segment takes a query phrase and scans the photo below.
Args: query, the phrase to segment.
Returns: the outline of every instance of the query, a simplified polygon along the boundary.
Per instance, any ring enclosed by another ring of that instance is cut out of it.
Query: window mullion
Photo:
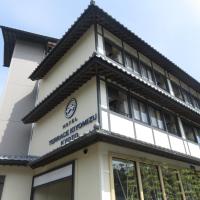
[[[144,196],[142,182],[141,174],[140,170],[140,166],[139,162],[136,162],[136,166],[138,181],[139,190],[140,198],[142,200],[144,200]]]

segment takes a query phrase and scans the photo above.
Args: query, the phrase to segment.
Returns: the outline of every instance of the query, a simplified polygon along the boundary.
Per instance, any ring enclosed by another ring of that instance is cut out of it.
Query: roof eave
[[[193,157],[180,153],[150,144],[137,140],[108,132],[99,130],[95,130],[91,132],[87,134],[86,134],[62,147],[59,148],[45,155],[34,161],[29,163],[30,167],[34,169],[43,166],[60,159],[61,158],[68,155],[85,148],[89,146],[98,142],[103,142],[114,145],[117,145],[121,147],[128,148],[135,150],[141,151],[147,153],[152,154],[179,161],[186,162],[190,165],[192,164],[195,165],[200,166],[200,159]]]
[[[13,53],[15,45],[16,40],[18,39],[27,41],[32,42],[40,43],[46,45],[49,41],[52,42],[56,43],[58,40],[58,39],[51,37],[41,35],[24,31],[17,29],[12,28],[3,26],[0,26],[0,27],[2,30],[3,37],[4,41],[4,60],[3,64],[5,67],[9,67],[11,62],[11,60]]]

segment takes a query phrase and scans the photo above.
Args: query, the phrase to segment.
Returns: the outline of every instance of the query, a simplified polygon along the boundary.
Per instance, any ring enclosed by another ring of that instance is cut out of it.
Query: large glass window
[[[144,198],[146,200],[161,200],[163,199],[162,194],[161,186],[160,182],[160,178],[158,172],[157,166],[146,164],[140,163],[140,167],[143,190]]]
[[[34,177],[33,180],[33,196],[32,200],[72,200],[74,191],[73,186],[73,164],[69,164],[67,165],[62,167],[42,174]]]
[[[180,136],[179,131],[177,119],[176,117],[168,113],[164,113],[164,117],[167,131],[170,133]]]
[[[139,200],[139,196],[137,179],[135,163],[131,161],[125,160],[113,159],[112,162],[113,169],[114,181],[115,194],[116,200]]]
[[[110,110],[111,110],[120,114],[122,114],[126,116],[129,116],[128,101],[127,95],[123,92],[121,90],[114,88],[116,87],[108,86],[108,96],[109,106]]]
[[[121,64],[123,64],[122,53],[121,49],[115,45],[113,44],[112,44],[106,40],[105,43],[105,48],[106,56],[117,62]]]
[[[5,177],[6,176],[0,176],[0,200],[2,195],[4,183]]]
[[[200,198],[200,172],[197,172],[193,170],[189,169],[182,169],[181,172],[181,178],[185,195],[187,200],[199,200]]]
[[[181,188],[180,181],[179,179],[177,170],[168,168],[169,167],[163,167],[162,170],[163,179],[165,190],[166,195],[167,199],[172,200],[182,200]]]
[[[183,122],[183,126],[186,138],[191,141],[196,142],[197,142],[195,134],[195,128],[193,126],[186,122]]]
[[[155,71],[155,77],[157,86],[158,86],[163,89],[167,91],[169,91],[168,88],[167,84],[167,80],[165,76],[160,73]]]

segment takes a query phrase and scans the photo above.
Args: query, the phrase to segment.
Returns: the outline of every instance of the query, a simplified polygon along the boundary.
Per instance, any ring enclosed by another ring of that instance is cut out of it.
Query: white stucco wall
[[[22,155],[27,154],[30,134],[31,130],[31,125],[24,125],[21,120],[34,106],[35,100],[35,83],[28,78],[31,73],[37,66],[42,59],[44,47],[42,45],[21,41],[17,41],[14,50],[13,55],[10,66],[9,71],[7,83],[3,97],[2,103],[0,109],[0,154],[11,155]]]
[[[49,141],[55,137],[61,134],[67,130],[81,122],[91,116],[97,113],[97,100],[96,81],[95,77],[86,83],[73,94],[56,107],[40,120],[36,123],[33,129],[33,133],[32,138],[30,142],[29,153],[31,155],[35,155],[39,156],[44,154],[52,150],[61,146],[60,141],[55,143],[56,144],[49,145]],[[77,118],[77,121],[66,128],[63,128],[63,125],[70,121],[70,120],[65,117],[65,109],[67,105],[71,98],[76,98],[78,105],[75,113],[72,118]],[[93,128],[95,121],[83,127],[77,131],[80,136],[85,133],[89,133],[87,132],[94,129]]]
[[[94,26],[91,26],[84,34],[64,56],[59,60],[48,74],[41,80],[40,80],[38,97],[36,102],[38,103],[42,100],[65,80],[75,71],[83,64],[86,62],[95,50],[95,41]]]
[[[30,200],[32,181],[32,175],[33,171],[30,169],[26,167],[18,167],[4,166],[0,166],[0,175],[4,175],[5,176],[5,180],[3,190],[2,196],[1,200],[14,200],[12,199],[19,200]]]

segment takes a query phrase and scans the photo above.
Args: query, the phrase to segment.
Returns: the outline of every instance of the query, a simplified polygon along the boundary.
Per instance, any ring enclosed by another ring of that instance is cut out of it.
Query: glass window
[[[156,110],[154,108],[150,107],[149,108],[150,116],[151,124],[152,126],[157,127],[158,127],[157,119],[156,114]]]
[[[200,128],[197,128],[197,141],[200,145]]]
[[[113,45],[107,41],[105,41],[105,48],[106,56],[121,64],[123,64],[122,53],[122,51],[117,46]]]
[[[72,200],[73,198],[73,182],[71,177],[69,178],[69,177],[61,180],[59,180],[42,185],[38,187],[34,188],[33,200],[56,200]]]
[[[141,74],[143,78],[148,79],[148,75],[146,67],[143,63],[140,63],[141,70]]]
[[[180,85],[179,87],[176,83],[172,82],[171,81],[173,90],[174,93],[174,96],[182,100],[183,100],[183,96],[182,95]]]
[[[182,200],[181,188],[177,170],[168,168],[169,167],[163,167],[162,170],[163,179],[165,190],[166,195],[167,199],[172,200]]]
[[[178,127],[177,118],[174,116],[170,114],[166,113],[164,115],[166,126],[167,131],[170,133],[172,133],[176,135],[180,136],[178,131],[179,131]]]
[[[139,196],[137,179],[135,163],[131,161],[130,161],[114,159],[112,161],[114,179],[115,197],[116,200],[139,200]]]
[[[127,95],[125,93],[120,90],[110,86],[108,86],[108,94],[109,106],[110,110],[111,110],[120,114],[124,114],[123,115],[129,116],[128,106],[128,102]]]
[[[197,142],[196,139],[195,135],[195,131],[194,127],[186,122],[183,122],[183,126],[186,138],[191,141],[196,142]]]
[[[166,77],[159,73],[155,71],[155,77],[157,86],[158,86],[163,89],[167,91],[168,91],[167,81]]]
[[[5,177],[6,176],[0,176],[0,200],[2,195],[4,183]]]
[[[134,115],[134,119],[139,120],[140,120],[140,114],[139,103],[136,99],[132,99],[133,111]]]
[[[142,122],[147,123],[148,123],[148,114],[146,105],[144,103],[140,102],[139,105],[140,105],[141,117]]]
[[[195,171],[190,169],[182,169],[181,172],[181,178],[185,195],[187,200],[199,200],[200,198],[200,172]]]
[[[146,164],[140,163],[140,167],[143,190],[144,198],[146,200],[163,200],[161,187],[160,180],[157,167],[153,165]]]
[[[187,90],[182,89],[182,91],[183,97],[185,102],[193,106],[191,97],[189,93],[190,92],[185,91]]]
[[[132,64],[132,59],[130,55],[126,53],[125,56],[125,66],[130,69],[132,70],[133,69]]]
[[[157,110],[156,113],[158,124],[158,126],[159,128],[164,130],[164,126],[163,117],[161,112]]]
[[[140,71],[138,63],[138,59],[134,57],[132,57],[132,61],[133,67],[134,72],[140,74]]]
[[[195,106],[193,107],[200,109],[200,106],[199,99],[191,95],[193,105]]]

